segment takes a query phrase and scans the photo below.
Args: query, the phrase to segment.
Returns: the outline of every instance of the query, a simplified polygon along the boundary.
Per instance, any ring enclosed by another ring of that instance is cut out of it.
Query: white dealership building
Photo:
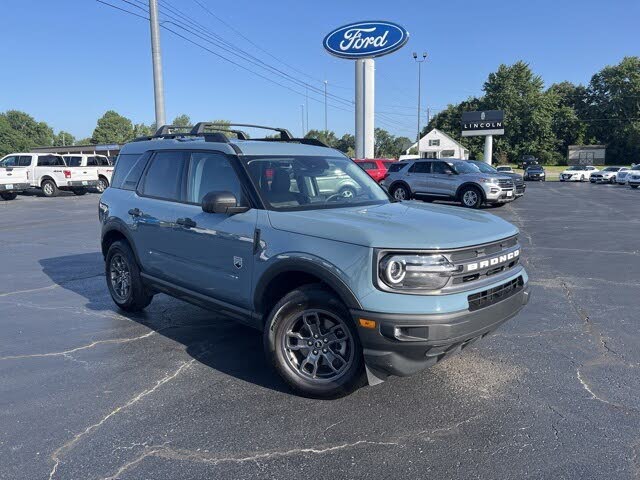
[[[469,159],[469,150],[450,136],[443,132],[437,129],[433,129],[420,139],[418,153],[421,158],[440,158]],[[407,154],[418,146],[415,142],[406,152]]]

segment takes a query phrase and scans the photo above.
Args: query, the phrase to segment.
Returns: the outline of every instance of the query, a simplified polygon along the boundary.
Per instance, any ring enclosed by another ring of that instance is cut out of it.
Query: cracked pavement
[[[106,289],[98,243],[97,194],[48,199],[26,194],[11,202],[0,202],[0,452],[0,479],[218,479],[359,478],[640,479],[640,339],[637,300],[640,296],[639,192],[613,185],[530,183],[525,198],[502,208],[488,210],[513,222],[522,230],[523,260],[529,269],[533,298],[521,315],[457,356],[413,377],[393,379],[336,401],[318,401],[296,397],[264,363],[260,333],[195,307],[159,294],[144,314],[125,315],[114,308]]]

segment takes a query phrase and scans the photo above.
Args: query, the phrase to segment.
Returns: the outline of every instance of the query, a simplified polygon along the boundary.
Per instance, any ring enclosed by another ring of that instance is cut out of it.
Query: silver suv
[[[474,164],[464,160],[450,159],[446,160],[434,159],[419,159],[405,162],[403,166],[390,174],[380,183],[396,201],[408,200],[416,196],[423,196],[455,200],[461,202],[463,206],[470,208],[478,208],[484,204],[492,204],[499,206],[512,201],[516,198],[513,179],[508,176],[495,173],[484,173]]]

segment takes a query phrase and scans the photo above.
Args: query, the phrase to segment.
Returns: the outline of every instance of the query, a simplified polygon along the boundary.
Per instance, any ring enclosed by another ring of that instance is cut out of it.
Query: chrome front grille
[[[514,186],[514,184],[512,180],[510,179],[498,179],[498,185],[502,188],[513,188]]]

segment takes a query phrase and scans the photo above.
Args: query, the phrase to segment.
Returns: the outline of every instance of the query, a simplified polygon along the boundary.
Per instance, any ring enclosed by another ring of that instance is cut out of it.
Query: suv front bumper
[[[356,325],[360,325],[360,319],[376,321],[375,329],[358,327],[366,365],[377,377],[382,379],[390,375],[403,376],[411,375],[431,366],[448,356],[465,348],[476,340],[485,336],[516,315],[529,302],[530,294],[528,286],[525,282],[515,293],[486,307],[475,310],[467,310],[443,314],[427,314],[423,315],[378,313],[356,310],[351,311]]]

